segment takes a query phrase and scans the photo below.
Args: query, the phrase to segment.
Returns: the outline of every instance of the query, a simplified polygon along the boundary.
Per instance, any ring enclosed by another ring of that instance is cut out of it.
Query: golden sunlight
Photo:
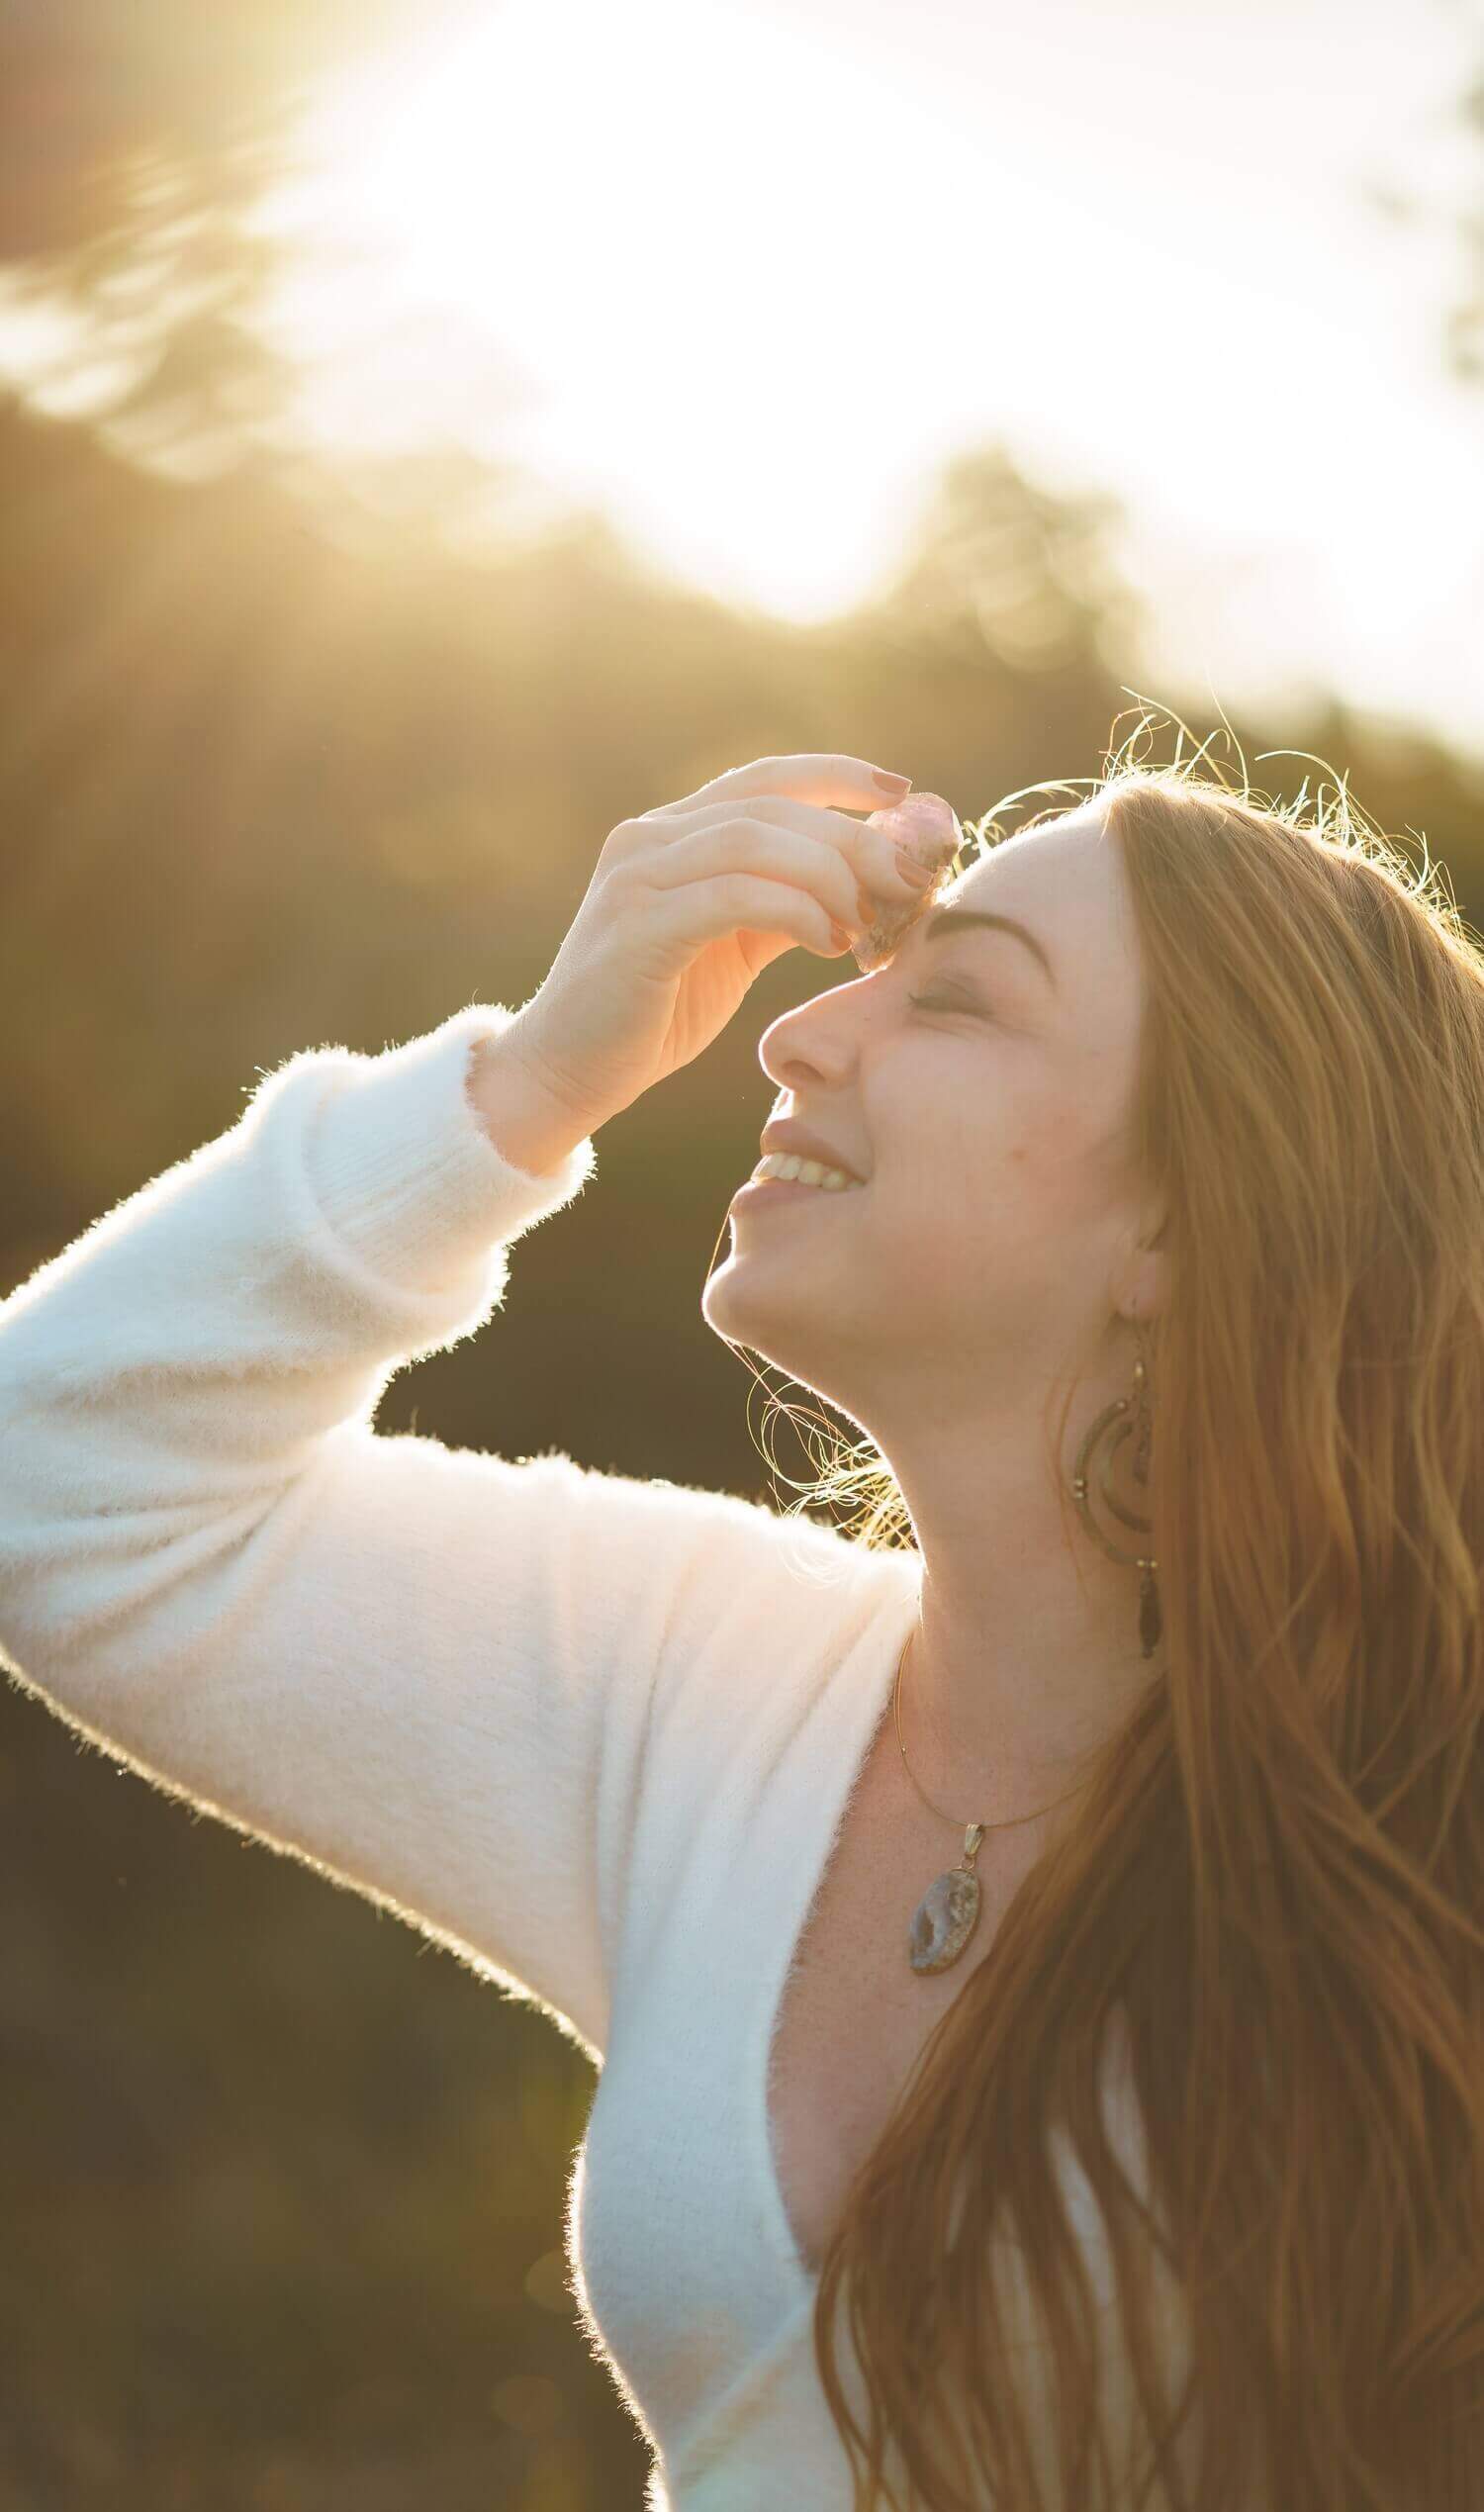
[[[593,505],[612,513],[632,546],[733,605],[808,622],[870,599],[909,551],[944,464],[991,438],[1053,496],[1110,491],[1124,506],[1118,563],[1148,606],[1142,665],[1158,684],[1242,698],[1288,723],[1326,677],[1380,712],[1411,709],[1458,732],[1476,723],[1478,543],[1455,522],[1476,504],[1477,450],[1468,413],[1427,367],[1410,246],[1364,223],[1354,142],[1312,110],[1334,67],[1330,0],[1311,29],[1254,23],[1243,58],[1268,134],[1262,186],[1250,183],[1249,95],[1231,82],[1226,19],[1163,44],[1152,0],[1143,48],[1100,46],[1083,0],[991,29],[945,9],[922,45],[867,6],[846,33],[825,1],[641,0],[621,14],[592,0],[513,0],[343,76],[302,123],[297,170],[259,214],[291,249],[272,303],[271,330],[302,378],[292,424],[333,459],[404,449],[515,467],[534,506]],[[1398,130],[1418,124],[1443,70],[1372,28],[1356,29],[1348,75],[1393,98]],[[1307,390],[1310,373],[1365,375],[1338,428],[1334,389]],[[1134,123],[1162,131],[1157,151],[1127,145]]]
[[[623,508],[625,527],[696,578],[785,610],[844,593],[853,568],[911,538],[910,499],[934,463],[978,429],[994,341],[982,338],[957,386],[937,356],[930,384],[885,310],[909,304],[924,337],[940,342],[962,324],[963,257],[941,241],[1000,214],[1012,173],[948,154],[931,104],[906,98],[869,58],[751,14],[667,0],[623,16],[593,4],[554,10],[523,0],[432,56],[397,58],[340,87],[305,130],[303,178],[280,193],[270,216],[281,235],[303,237],[297,277],[279,291],[279,338],[305,366],[302,422],[325,444],[345,448],[454,440]],[[1081,216],[1022,170],[1019,248],[994,279],[995,329],[1005,344],[1022,337],[1049,286],[1045,261],[1086,250]]]

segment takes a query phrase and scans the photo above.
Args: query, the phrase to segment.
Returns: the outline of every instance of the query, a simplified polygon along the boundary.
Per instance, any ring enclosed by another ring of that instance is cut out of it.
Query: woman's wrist
[[[499,1156],[525,1173],[538,1176],[550,1173],[585,1137],[574,1130],[573,1120],[550,1099],[509,1041],[508,1033],[484,1035],[473,1044],[466,1080],[466,1094]]]

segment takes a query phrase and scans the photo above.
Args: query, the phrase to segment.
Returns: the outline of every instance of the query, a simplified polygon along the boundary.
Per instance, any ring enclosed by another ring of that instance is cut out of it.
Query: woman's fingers
[[[839,811],[773,794],[765,794],[740,807],[730,801],[711,801],[686,813],[673,813],[674,837],[667,835],[666,845],[748,821],[769,824],[811,845],[834,849],[848,875],[847,886],[834,888],[836,918],[850,926],[873,921],[875,899],[884,900],[895,909],[906,898],[920,895],[921,884],[902,872],[903,853],[891,831],[874,828]],[[787,878],[787,857],[774,849],[769,859],[781,878]],[[857,882],[868,895],[857,896]],[[706,860],[716,860],[714,848]]]
[[[846,754],[796,754],[759,760],[729,770],[678,801],[661,806],[646,816],[669,816],[716,800],[747,800],[764,795],[778,795],[809,804],[870,811],[880,807],[883,800],[895,800],[910,790],[911,779],[877,769],[872,763]]]

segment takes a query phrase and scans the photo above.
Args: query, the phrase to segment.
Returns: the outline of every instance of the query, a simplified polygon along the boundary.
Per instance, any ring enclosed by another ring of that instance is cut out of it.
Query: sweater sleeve
[[[577,1196],[597,1165],[591,1138],[543,1177],[516,1170],[494,1148],[466,1092],[472,1045],[515,1017],[502,1006],[471,1005],[430,1033],[373,1058],[330,1047],[302,1053],[262,1079],[236,1123],[110,1210],[0,1303],[0,1666],[86,1737],[172,1794],[381,1904],[494,1972],[600,2057],[606,2043],[612,1953],[656,1672],[678,1609],[694,1616],[716,1545],[763,1540],[785,1523],[742,1499],[581,1468],[557,1450],[519,1461],[370,1428],[379,1397],[398,1366],[474,1335],[503,1299],[511,1241]]]

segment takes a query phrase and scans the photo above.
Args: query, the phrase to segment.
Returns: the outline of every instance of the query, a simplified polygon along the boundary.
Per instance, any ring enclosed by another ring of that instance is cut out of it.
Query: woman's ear
[[[1144,1245],[1132,1258],[1123,1279],[1119,1311],[1133,1322],[1150,1323],[1162,1312],[1166,1296],[1168,1277],[1168,1256],[1159,1245]],[[1159,1236],[1162,1239],[1165,1226],[1161,1224]]]

